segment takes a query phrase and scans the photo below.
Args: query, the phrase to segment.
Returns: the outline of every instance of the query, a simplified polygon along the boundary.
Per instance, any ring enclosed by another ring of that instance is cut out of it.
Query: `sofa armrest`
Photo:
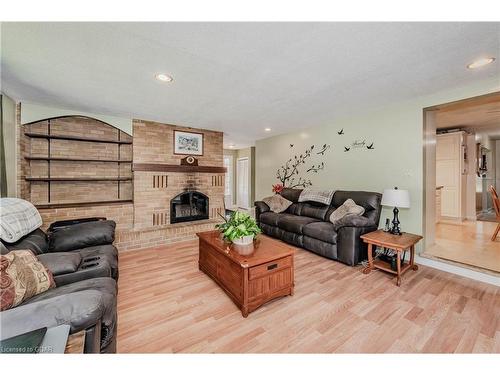
[[[98,221],[86,222],[64,227],[57,228],[49,233],[49,252],[64,252],[94,246],[112,244],[115,237],[116,222],[109,220],[104,220],[102,221]]]
[[[258,225],[260,224],[260,214],[270,211],[270,207],[265,203],[262,201],[255,201],[255,219]]]
[[[337,246],[337,256],[338,260],[349,265],[354,266],[367,258],[367,244],[359,237],[362,235],[377,230],[377,225],[372,224],[367,226],[343,226],[338,229]]]
[[[99,333],[98,342],[101,340],[100,331],[101,319],[105,310],[105,304],[104,295],[98,291],[94,290],[86,290],[82,291],[60,296],[18,306],[0,313],[2,327],[1,338],[3,339],[16,336],[26,332],[45,327],[54,327],[62,324],[66,324],[70,325],[70,332],[74,333],[84,330]],[[86,343],[86,348],[95,347]],[[97,339],[93,336],[92,340]]]
[[[334,225],[334,230],[337,231],[341,228],[344,227],[372,227],[377,225],[372,220],[360,215],[348,215],[337,221]]]

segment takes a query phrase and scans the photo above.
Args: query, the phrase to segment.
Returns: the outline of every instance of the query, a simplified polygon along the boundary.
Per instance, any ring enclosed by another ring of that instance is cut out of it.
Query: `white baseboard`
[[[421,257],[417,255],[415,259],[416,263],[420,264],[443,271],[459,275],[465,277],[497,286],[500,286],[500,277],[495,276],[484,273],[461,267],[457,266],[447,263],[432,259]]]

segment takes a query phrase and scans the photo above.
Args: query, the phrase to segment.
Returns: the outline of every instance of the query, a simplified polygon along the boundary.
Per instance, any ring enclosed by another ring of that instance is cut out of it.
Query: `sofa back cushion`
[[[327,219],[334,210],[343,204],[346,200],[350,198],[358,205],[364,207],[365,211],[364,216],[371,220],[377,225],[379,221],[381,212],[381,200],[382,194],[376,192],[354,191],[343,191],[337,190],[333,197],[331,207],[327,213]]]
[[[2,241],[2,246],[0,251],[2,254],[7,253],[14,250],[22,250],[27,249],[32,251],[36,255],[48,252],[48,239],[46,233],[39,228],[25,236],[20,239],[14,243],[10,243]]]
[[[301,210],[301,216],[304,216],[321,220],[328,220],[328,218],[326,218],[326,214],[329,210],[329,206],[327,205],[322,204],[318,203],[299,203],[302,205]]]
[[[288,188],[284,188],[280,194],[286,199],[294,203],[298,203],[299,199],[300,196],[303,189],[296,189]]]

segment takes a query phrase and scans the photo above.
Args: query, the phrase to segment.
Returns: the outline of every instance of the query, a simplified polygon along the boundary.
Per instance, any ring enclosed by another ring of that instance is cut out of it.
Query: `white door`
[[[224,200],[226,208],[232,208],[234,204],[233,199],[233,155],[224,155],[224,167],[226,167],[225,182],[225,191]]]
[[[249,179],[249,162],[248,158],[242,158],[237,160],[237,203],[238,207],[245,208],[249,208],[249,185],[248,187]]]
[[[461,218],[461,164],[460,156],[461,144],[461,134],[459,133],[437,135],[436,154],[436,186],[443,186],[441,196],[441,215],[445,217],[456,218]]]

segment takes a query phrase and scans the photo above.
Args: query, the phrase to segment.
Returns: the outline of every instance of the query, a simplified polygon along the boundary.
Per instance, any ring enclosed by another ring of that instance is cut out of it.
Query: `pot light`
[[[173,78],[166,74],[160,73],[155,75],[156,79],[163,82],[169,82],[173,81]]]
[[[489,64],[495,61],[495,58],[491,57],[487,57],[489,58],[483,58],[476,60],[473,62],[467,65],[468,70],[469,69],[473,69],[481,67]]]
[[[266,132],[270,132],[271,130],[271,128],[266,128],[264,129]]]
[[[229,147],[229,148],[233,148],[236,146],[234,144],[230,144]]]

